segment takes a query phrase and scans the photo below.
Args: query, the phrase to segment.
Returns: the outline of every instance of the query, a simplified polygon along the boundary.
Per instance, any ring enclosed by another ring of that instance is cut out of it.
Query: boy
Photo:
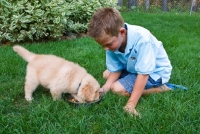
[[[142,94],[147,94],[155,92],[161,92],[171,90],[164,84],[169,81],[171,73],[172,67],[165,50],[163,47],[162,42],[158,41],[148,30],[144,28],[139,26],[131,25],[124,23],[124,21],[118,10],[111,8],[101,8],[95,12],[90,21],[88,32],[90,36],[106,50],[106,62],[107,70],[102,75],[107,79],[105,84],[102,87],[102,89],[105,93],[111,89],[113,92],[127,96],[131,96],[130,97],[124,109],[125,111],[131,114],[139,115],[135,108]]]

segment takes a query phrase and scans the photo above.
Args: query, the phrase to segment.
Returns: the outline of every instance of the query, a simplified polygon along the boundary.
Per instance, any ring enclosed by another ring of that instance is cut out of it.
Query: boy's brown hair
[[[109,35],[118,37],[119,29],[124,26],[124,21],[120,13],[117,9],[111,8],[101,8],[97,10],[92,17],[89,24],[88,31],[89,36],[95,39],[100,39],[104,36],[103,35],[107,34]]]

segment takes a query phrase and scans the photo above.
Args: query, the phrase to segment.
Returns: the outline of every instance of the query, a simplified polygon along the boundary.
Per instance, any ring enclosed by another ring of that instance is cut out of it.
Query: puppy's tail
[[[18,45],[15,45],[13,48],[14,51],[19,55],[26,61],[28,62],[32,60],[34,58],[35,54],[22,47]]]

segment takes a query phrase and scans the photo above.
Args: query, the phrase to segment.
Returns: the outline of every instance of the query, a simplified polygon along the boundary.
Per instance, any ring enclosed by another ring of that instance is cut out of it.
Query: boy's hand
[[[100,88],[99,92],[104,93],[108,92],[110,89],[103,86],[104,87]]]
[[[110,85],[106,84],[105,84],[100,88],[99,92],[106,93],[110,90]]]
[[[102,88],[100,88],[99,92],[102,93],[104,93],[104,89]]]
[[[124,108],[123,108],[125,112],[129,113],[131,116],[133,115],[141,117],[139,113],[136,111],[135,106],[135,105],[130,103],[129,101]]]

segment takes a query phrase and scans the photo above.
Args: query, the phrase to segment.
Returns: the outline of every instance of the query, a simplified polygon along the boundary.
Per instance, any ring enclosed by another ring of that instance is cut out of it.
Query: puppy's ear
[[[85,85],[82,89],[82,93],[86,101],[94,101],[94,94],[95,94],[93,89],[91,85],[89,84]]]

